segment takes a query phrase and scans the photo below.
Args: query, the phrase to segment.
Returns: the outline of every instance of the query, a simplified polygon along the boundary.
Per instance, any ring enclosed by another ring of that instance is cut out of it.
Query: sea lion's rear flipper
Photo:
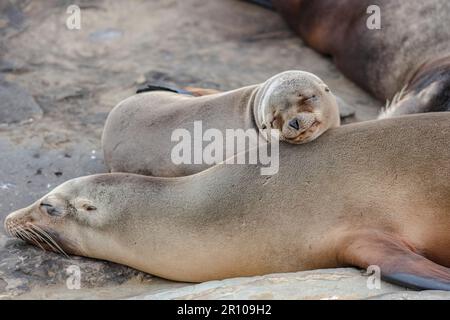
[[[339,259],[341,263],[360,267],[366,269],[370,266],[374,265],[379,267],[381,272],[381,276],[383,280],[416,290],[443,290],[450,291],[450,269],[435,263],[418,253],[415,248],[402,239],[379,231],[371,231],[369,232],[361,232],[352,235],[345,239],[342,249],[339,253]]]
[[[194,87],[185,87],[184,90],[185,90],[191,94],[191,95],[199,97],[200,96],[204,96],[219,93],[221,93],[221,91],[215,89],[211,89]]]

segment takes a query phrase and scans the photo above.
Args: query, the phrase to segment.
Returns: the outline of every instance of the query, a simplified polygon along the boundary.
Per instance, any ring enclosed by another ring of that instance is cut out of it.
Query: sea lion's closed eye
[[[63,214],[63,210],[61,210],[58,208],[50,204],[44,202],[40,204],[40,209],[45,213],[51,216],[60,216]]]

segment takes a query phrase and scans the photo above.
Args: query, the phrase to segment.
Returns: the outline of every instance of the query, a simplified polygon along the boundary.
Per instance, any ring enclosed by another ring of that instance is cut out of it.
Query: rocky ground
[[[330,60],[312,51],[290,32],[275,13],[235,0],[71,1],[44,1],[10,0],[0,3],[0,224],[11,211],[28,205],[62,182],[71,178],[105,171],[100,143],[102,128],[107,115],[113,106],[146,82],[207,87],[225,90],[260,82],[272,75],[288,69],[303,69],[317,74],[338,94],[356,108],[356,115],[346,122],[367,120],[375,117],[382,102],[375,101],[340,74]],[[116,264],[76,257],[69,260],[56,254],[43,252],[20,241],[7,238],[5,231],[0,227],[0,298],[81,298],[140,298],[144,299],[217,298],[287,298],[296,299],[317,298],[326,299],[383,297],[397,299],[418,298],[450,298],[445,293],[433,292],[415,293],[384,283],[381,289],[369,290],[366,284],[368,278],[355,269],[322,270],[211,282],[195,285],[165,281]],[[73,2],[81,7],[81,30],[66,29],[67,8]],[[77,265],[81,271],[81,290],[69,290],[66,285],[67,267]]]

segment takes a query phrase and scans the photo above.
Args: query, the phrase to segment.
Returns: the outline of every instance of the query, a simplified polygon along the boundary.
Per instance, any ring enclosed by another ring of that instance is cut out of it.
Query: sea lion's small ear
[[[264,122],[262,125],[262,129],[264,130],[267,129],[267,126]]]
[[[80,198],[79,198],[74,201],[74,207],[75,207],[77,211],[82,211],[91,212],[97,210],[97,208],[91,200]]]

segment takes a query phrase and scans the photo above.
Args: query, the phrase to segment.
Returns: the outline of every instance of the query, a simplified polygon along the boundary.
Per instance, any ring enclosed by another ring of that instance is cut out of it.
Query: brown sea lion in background
[[[450,29],[449,25],[450,13],[450,0],[409,0],[405,1],[375,0],[249,0],[252,2],[275,7],[282,15],[290,26],[307,44],[321,53],[332,56],[337,66],[346,76],[381,100],[388,100],[387,107],[380,116],[381,118],[407,114],[426,112],[450,111]],[[370,30],[367,26],[367,21],[371,14],[367,12],[370,5],[377,5],[381,10],[381,29]]]
[[[348,125],[329,130],[320,139],[300,146],[280,143],[280,172],[272,177],[262,176],[258,165],[232,165],[220,164],[198,174],[177,178],[160,178],[121,173],[97,175],[73,179],[61,185],[30,206],[10,214],[5,221],[5,228],[10,234],[47,249],[116,262],[172,280],[198,282],[224,278],[347,266],[366,268],[373,264],[380,267],[382,277],[405,286],[422,289],[450,290],[450,113],[408,116]]]

